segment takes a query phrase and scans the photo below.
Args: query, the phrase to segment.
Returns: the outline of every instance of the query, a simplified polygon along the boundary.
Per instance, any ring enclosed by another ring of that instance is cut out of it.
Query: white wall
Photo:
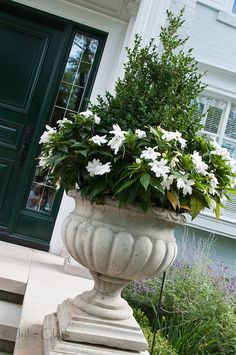
[[[213,63],[216,66],[236,72],[236,17],[227,13],[223,13],[218,10],[208,7],[200,3],[197,3],[192,21],[189,44],[194,49],[193,53],[197,60],[201,62]],[[229,19],[233,24],[235,21],[235,27],[226,20]],[[225,17],[225,21],[223,22],[222,13]]]

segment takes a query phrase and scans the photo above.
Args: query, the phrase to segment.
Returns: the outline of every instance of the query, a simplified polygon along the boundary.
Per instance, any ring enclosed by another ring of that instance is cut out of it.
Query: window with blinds
[[[203,131],[209,136],[216,139],[220,145],[228,149],[232,157],[236,160],[236,105],[235,105],[228,101],[223,101],[210,97],[206,96],[204,97],[199,97],[198,102],[198,108],[195,115],[199,117],[198,115],[203,115],[203,122],[202,122],[204,126]],[[231,202],[227,201],[226,205],[227,209],[222,211],[222,215],[224,215],[235,218],[236,214],[236,197],[231,194]]]

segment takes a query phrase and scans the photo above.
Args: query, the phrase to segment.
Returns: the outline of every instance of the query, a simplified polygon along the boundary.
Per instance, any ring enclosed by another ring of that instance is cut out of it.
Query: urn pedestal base
[[[95,283],[93,289],[77,296],[74,300],[67,300],[58,306],[57,313],[46,317],[44,324],[44,355],[68,354],[115,355],[148,355],[147,343],[137,323],[132,315],[132,310],[127,303],[121,296],[121,291],[126,284],[133,280],[139,280],[157,275],[163,272],[175,260],[177,249],[174,236],[174,229],[177,223],[184,223],[184,218],[174,212],[153,207],[145,214],[140,206],[132,205],[125,208],[119,208],[118,202],[108,198],[103,204],[82,200],[80,196],[76,191],[71,191],[70,196],[75,198],[75,208],[65,220],[62,229],[63,240],[66,248],[71,256],[90,271]],[[49,330],[49,338],[45,337]]]
[[[147,343],[136,321],[132,316],[129,320],[117,321],[113,321],[92,316],[82,311],[74,304],[73,300],[68,299],[58,306],[57,314],[53,314],[46,316],[43,324],[44,346],[44,355],[74,354],[87,355],[89,354],[94,355],[148,355],[147,347]]]

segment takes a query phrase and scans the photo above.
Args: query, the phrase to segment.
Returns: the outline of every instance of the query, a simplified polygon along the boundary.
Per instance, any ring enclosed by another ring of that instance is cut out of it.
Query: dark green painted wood
[[[48,250],[49,243],[62,196],[63,190],[57,193],[53,209],[49,217],[44,213],[38,213],[25,210],[25,206],[34,173],[36,158],[40,150],[38,143],[40,136],[44,129],[45,123],[49,122],[73,39],[76,30],[99,40],[99,50],[97,51],[93,67],[93,73],[85,96],[89,97],[96,74],[107,34],[84,26],[11,2],[1,0],[0,9],[0,41],[1,45],[0,66],[0,202],[0,239],[41,249]],[[22,147],[25,154],[25,146],[22,145],[29,125],[32,130],[27,139],[28,149],[22,164]]]

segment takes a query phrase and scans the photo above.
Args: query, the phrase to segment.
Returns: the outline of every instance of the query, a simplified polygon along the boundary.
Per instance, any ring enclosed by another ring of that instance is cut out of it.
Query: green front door
[[[37,165],[36,158],[40,150],[38,143],[46,122],[54,126],[57,120],[65,116],[82,109],[85,103],[85,99],[89,96],[95,76],[105,39],[105,35],[94,30],[82,27],[69,21],[42,13],[23,6],[10,4],[7,0],[0,5],[0,41],[1,45],[0,54],[0,239],[47,250],[49,245],[51,236],[61,197],[62,191],[57,192],[51,187],[50,178],[46,172],[42,172]]]

